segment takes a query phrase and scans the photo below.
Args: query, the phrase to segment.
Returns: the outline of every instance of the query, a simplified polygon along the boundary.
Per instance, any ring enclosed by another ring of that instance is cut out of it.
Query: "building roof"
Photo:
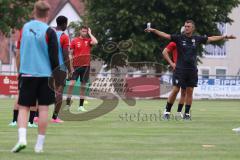
[[[51,8],[49,18],[49,22],[51,22],[55,17],[67,3],[70,3],[71,5],[74,9],[79,15],[79,16],[83,16],[84,14],[85,7],[84,2],[84,0],[46,0],[51,6]]]

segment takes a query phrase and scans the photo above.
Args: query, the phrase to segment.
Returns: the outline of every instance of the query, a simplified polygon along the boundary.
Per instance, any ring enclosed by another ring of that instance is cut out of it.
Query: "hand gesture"
[[[92,33],[91,34],[91,30],[92,29],[88,28],[88,34],[91,35]]]
[[[152,28],[151,28],[147,28],[143,31],[148,32],[152,32],[156,30]]]
[[[171,65],[172,69],[175,70],[176,68],[176,64],[174,63],[172,64]]]
[[[236,36],[232,35],[227,35],[226,34],[225,39],[236,39]]]
[[[67,74],[67,78],[65,79],[70,80],[71,79],[73,74],[73,70],[69,71]]]

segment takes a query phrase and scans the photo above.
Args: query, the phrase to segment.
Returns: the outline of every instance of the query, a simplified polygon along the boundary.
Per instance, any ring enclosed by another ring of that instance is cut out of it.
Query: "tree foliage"
[[[155,35],[148,33],[143,33],[147,22],[151,22],[154,27],[167,33],[179,33],[181,27],[187,19],[191,19],[195,21],[197,29],[197,34],[206,35],[218,35],[217,22],[230,23],[234,21],[228,17],[233,8],[238,6],[240,0],[229,0],[225,1],[219,0],[145,0],[113,0],[109,1],[103,0],[87,0],[87,22],[91,27],[94,33],[100,42],[98,46],[94,49],[93,53],[103,59],[109,64],[112,54],[107,53],[103,50],[103,46],[109,41],[117,42],[118,43],[124,40],[130,40],[133,42],[133,46],[127,52],[130,61],[146,61],[161,62],[161,58],[160,53],[162,49],[169,41],[157,38]]]
[[[9,33],[9,31],[13,28],[17,28],[17,29],[21,28],[24,22],[30,18],[33,7],[35,0],[0,0],[0,31],[5,34]]]

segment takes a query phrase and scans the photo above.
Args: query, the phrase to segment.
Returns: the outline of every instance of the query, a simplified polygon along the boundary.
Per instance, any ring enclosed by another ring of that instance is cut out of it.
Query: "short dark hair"
[[[83,29],[88,29],[88,26],[84,25],[82,25],[81,27],[80,25],[80,30]]]
[[[185,23],[191,23],[195,28],[195,22],[193,20],[189,19],[190,20],[186,20]]]
[[[58,16],[56,20],[57,24],[57,26],[61,26],[65,24],[67,24],[68,18],[64,16],[60,15],[62,16]]]

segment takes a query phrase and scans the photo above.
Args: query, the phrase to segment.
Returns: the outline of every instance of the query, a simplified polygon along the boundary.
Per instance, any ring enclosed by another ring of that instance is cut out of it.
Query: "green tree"
[[[151,22],[154,27],[167,33],[179,33],[181,27],[186,19],[191,19],[195,21],[197,29],[197,34],[209,35],[218,35],[219,33],[217,26],[217,22],[230,23],[234,21],[229,18],[229,14],[235,6],[236,8],[240,2],[239,0],[193,0],[195,1],[189,0],[113,0],[109,1],[103,0],[87,0],[87,22],[91,27],[93,31],[100,43],[93,51],[94,54],[100,57],[109,63],[112,55],[107,53],[103,50],[103,45],[110,40],[115,42],[119,42],[123,40],[130,40],[133,42],[133,46],[128,51],[129,61],[147,61],[162,62],[161,54],[160,53],[163,48],[169,41],[157,38],[155,35],[142,31],[146,28],[146,22]]]
[[[21,28],[24,22],[30,18],[33,7],[35,0],[0,0],[0,31],[5,34],[9,33],[9,31],[13,28],[17,28],[17,29]]]

